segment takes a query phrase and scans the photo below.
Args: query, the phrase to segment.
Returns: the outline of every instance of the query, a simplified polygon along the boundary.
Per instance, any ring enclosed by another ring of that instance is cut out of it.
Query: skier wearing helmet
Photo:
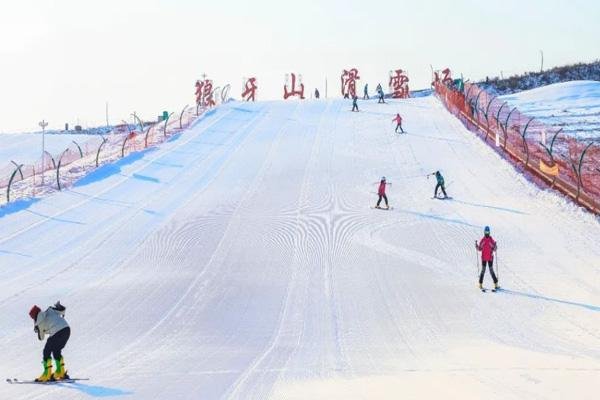
[[[387,182],[385,176],[383,176],[379,184],[378,193],[379,198],[375,208],[381,208],[380,205],[382,199],[385,199],[386,209],[389,209],[389,206],[387,197],[385,192],[386,186],[386,185],[390,185],[392,184]]]
[[[46,311],[42,311],[36,304],[32,307],[29,313],[30,317],[34,320],[34,330],[37,334],[40,341],[43,341],[46,334],[50,335],[43,349],[43,365],[44,371],[41,376],[34,380],[41,382],[46,382],[56,380],[69,379],[65,367],[63,358],[61,353],[67,342],[70,336],[70,327],[64,317],[66,309],[59,301],[52,306],[48,307]],[[56,370],[53,374],[52,367],[52,360],[51,356],[53,356],[56,366]]]
[[[482,291],[483,289],[483,282],[484,276],[486,269],[486,264],[489,268],[489,271],[492,277],[494,284],[494,291],[499,288],[498,284],[498,280],[494,272],[493,267],[493,255],[497,248],[497,244],[490,234],[490,227],[486,226],[484,229],[484,236],[479,242],[475,241],[475,246],[477,250],[481,252],[482,267],[479,278],[479,286]]]

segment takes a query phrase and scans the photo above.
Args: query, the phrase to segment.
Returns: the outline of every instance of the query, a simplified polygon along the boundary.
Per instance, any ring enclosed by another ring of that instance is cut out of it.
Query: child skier
[[[44,371],[41,376],[34,380],[41,382],[45,382],[55,380],[69,379],[61,352],[65,346],[70,336],[70,327],[64,317],[66,308],[58,301],[54,306],[50,306],[46,311],[42,311],[36,304],[32,307],[29,313],[30,317],[34,320],[34,330],[37,334],[40,341],[43,341],[46,334],[50,335],[43,350],[43,365]],[[52,355],[56,365],[56,372],[52,372]]]
[[[437,183],[435,189],[434,194],[434,198],[438,198],[437,193],[440,188],[442,192],[445,198],[443,199],[448,198],[447,194],[445,190],[444,179],[442,175],[439,170],[427,175],[428,176],[435,175]]]
[[[403,131],[402,124],[402,118],[398,112],[396,116],[393,120],[397,124],[395,130],[396,133],[398,133],[398,129],[400,129],[401,133],[406,133]]]
[[[353,113],[354,111],[358,112],[359,111],[357,103],[358,97],[355,95],[353,98],[353,105],[352,109]]]
[[[491,237],[490,232],[490,227],[486,226],[484,229],[484,236],[479,243],[475,240],[475,246],[477,250],[481,252],[482,267],[479,278],[479,288],[483,291],[483,281],[486,268],[486,263],[488,267],[494,283],[494,291],[499,288],[498,284],[498,280],[494,272],[493,267],[493,254],[497,248],[497,244],[495,240]]]
[[[386,180],[385,176],[383,176],[380,181],[378,191],[378,195],[379,197],[376,205],[375,208],[380,208],[380,204],[382,199],[385,199],[386,209],[389,209],[389,206],[387,197],[385,192],[386,188],[386,185],[390,185],[393,183],[388,183]]]

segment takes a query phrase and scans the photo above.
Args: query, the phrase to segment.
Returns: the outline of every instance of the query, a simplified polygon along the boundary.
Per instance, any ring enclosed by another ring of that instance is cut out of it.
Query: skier
[[[479,243],[475,240],[475,246],[478,251],[481,251],[482,269],[480,273],[479,280],[479,288],[483,291],[483,281],[486,268],[486,264],[487,264],[494,283],[494,287],[493,292],[499,288],[498,281],[493,269],[493,254],[497,248],[497,244],[495,240],[491,237],[490,232],[490,227],[486,226],[484,229],[484,236]]]
[[[377,89],[378,97],[379,95],[378,103],[385,103],[384,98],[384,93],[381,84],[378,84]]]
[[[29,313],[30,317],[34,320],[34,330],[37,334],[40,341],[43,341],[46,334],[50,335],[43,350],[43,362],[44,373],[34,381],[41,382],[45,382],[55,380],[69,379],[61,352],[65,346],[70,336],[70,327],[64,317],[66,308],[59,301],[43,312],[36,304],[32,307]],[[52,355],[56,365],[56,372],[52,372]]]
[[[353,102],[352,111],[356,111],[357,112],[359,111],[357,103],[358,97],[355,95],[353,98]]]
[[[445,190],[444,179],[442,175],[439,170],[427,175],[427,177],[432,176],[430,175],[435,175],[437,183],[435,189],[434,194],[434,198],[438,198],[437,193],[440,188],[444,196],[444,199],[448,198],[447,194]]]
[[[320,94],[317,88],[315,88],[315,90],[314,95],[316,99],[319,99],[320,98]]]
[[[368,90],[368,84],[365,84],[364,89],[364,94],[363,98],[364,100],[368,100],[369,99]]]
[[[398,112],[396,116],[393,120],[397,125],[395,129],[395,132],[398,133],[398,129],[400,129],[401,133],[406,133],[403,131],[402,124],[402,118]]]
[[[386,180],[385,176],[383,176],[380,181],[378,191],[378,195],[379,197],[376,205],[375,208],[380,208],[380,204],[382,199],[385,199],[386,209],[389,209],[389,206],[387,197],[385,192],[386,186],[386,185],[390,185],[393,183],[388,183]]]

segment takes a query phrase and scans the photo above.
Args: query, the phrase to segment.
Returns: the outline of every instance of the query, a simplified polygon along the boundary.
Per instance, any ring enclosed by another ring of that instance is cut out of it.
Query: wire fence
[[[177,114],[171,112],[165,120],[150,124],[145,124],[136,116],[138,122],[133,129],[129,124],[118,125],[107,135],[92,135],[88,141],[80,143],[73,141],[68,147],[58,154],[51,154],[47,151],[33,164],[21,164],[15,159],[0,168],[0,205],[19,199],[38,196],[65,188],[71,185],[80,178],[102,165],[113,162],[133,152],[158,145],[190,126],[196,118],[206,111],[206,107],[185,107]]]
[[[479,135],[485,142],[493,147],[519,169],[529,172],[536,183],[542,187],[550,187],[559,191],[590,211],[600,215],[600,147],[598,142],[590,141],[586,142],[564,134],[561,128],[550,127],[535,119],[522,113],[514,107],[492,95],[474,84],[465,84],[462,91],[452,86],[439,82],[434,84],[434,91],[448,110],[460,119],[469,130]]]

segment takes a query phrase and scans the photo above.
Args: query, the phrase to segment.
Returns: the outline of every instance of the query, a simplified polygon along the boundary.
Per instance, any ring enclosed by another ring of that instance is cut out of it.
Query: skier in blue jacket
[[[437,198],[438,191],[440,188],[444,196],[443,198],[448,198],[447,194],[445,190],[444,179],[442,175],[439,170],[427,175],[428,176],[435,175],[437,183],[435,189],[434,194],[434,198]]]

